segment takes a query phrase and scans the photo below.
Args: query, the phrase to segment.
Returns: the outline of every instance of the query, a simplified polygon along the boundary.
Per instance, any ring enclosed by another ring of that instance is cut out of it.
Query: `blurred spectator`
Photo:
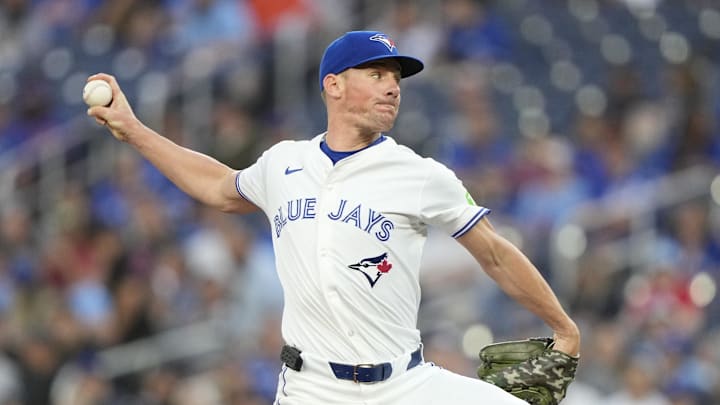
[[[624,301],[624,286],[627,281],[628,268],[624,266],[618,267],[614,253],[608,249],[604,249],[591,247],[578,261],[576,288],[576,293],[571,305],[573,310],[596,319],[612,319],[618,316]]]
[[[126,274],[116,284],[113,293],[115,311],[112,324],[114,329],[113,334],[115,344],[126,343],[151,336],[155,331],[153,326],[152,313],[149,304],[149,292],[148,285],[138,275]]]
[[[481,0],[443,0],[443,7],[446,20],[446,35],[442,48],[450,61],[466,60],[476,62],[488,63],[509,58],[511,49],[507,28],[489,5],[489,1]]]
[[[138,157],[125,153],[118,156],[115,161],[114,176],[100,182],[93,187],[92,194],[92,203],[93,215],[104,225],[116,229],[128,224],[131,219],[132,211],[132,200],[142,194],[145,190],[138,174]]]
[[[4,354],[0,354],[0,404],[7,405],[21,405],[21,392],[23,388],[24,382],[20,380],[21,377],[16,362]]]
[[[223,404],[223,395],[216,381],[213,380],[211,375],[205,374],[201,374],[184,379],[182,384],[177,385],[175,390],[171,398],[170,403],[174,405],[191,405],[198,404],[219,405]]]
[[[280,318],[276,316],[280,313],[269,313],[263,322],[258,340],[259,344],[258,350],[246,359],[241,360],[243,368],[247,370],[251,384],[257,394],[267,403],[273,403],[277,389],[277,354],[282,349],[283,341],[277,332],[281,325]]]
[[[222,162],[233,168],[242,168],[247,167],[255,161],[263,144],[261,129],[249,110],[227,100],[220,100],[213,112],[213,125],[214,143],[211,148],[211,154]]]
[[[168,0],[167,5],[173,17],[172,33],[177,52],[184,53],[209,46],[221,52],[235,53],[236,57],[245,48],[251,45],[256,35],[256,22],[246,1],[228,0]]]
[[[677,170],[690,167],[697,165],[717,166],[720,162],[718,153],[720,143],[718,135],[713,129],[710,117],[703,111],[691,111],[684,119],[678,132],[670,144],[671,156],[671,164],[673,169]]]
[[[278,29],[284,24],[291,25],[301,21],[308,25],[314,18],[314,11],[310,0],[278,0],[274,1],[252,0],[247,0],[248,6],[252,12],[253,20],[257,25],[260,36],[264,38],[272,38]]]
[[[646,103],[637,103],[627,108],[624,112],[624,116],[619,125],[629,154],[638,162],[638,170],[645,176],[649,178],[657,177],[666,171],[667,160],[665,146],[668,142],[670,131],[670,123],[665,110],[661,104],[645,102]]]
[[[692,404],[711,403],[714,395],[716,395],[720,384],[720,372],[716,366],[718,359],[715,353],[717,350],[712,346],[716,344],[710,337],[702,337],[695,348],[690,355],[681,360],[677,366],[670,375],[667,389],[670,396],[674,399],[673,403],[677,402],[679,398],[687,403]]]
[[[33,221],[28,210],[23,207],[9,205],[0,212],[0,257],[4,257],[4,273],[6,292],[0,300],[0,311],[4,312],[12,306],[13,296],[12,289],[14,285],[27,285],[36,282],[40,276],[37,271],[38,259],[33,251],[37,243],[33,229]]]
[[[622,366],[625,354],[624,350],[630,338],[624,326],[617,322],[607,321],[597,321],[591,327],[591,332],[582,344],[581,350],[583,354],[584,364],[578,368],[578,379],[586,382],[596,389],[604,396],[617,392],[621,389],[618,371]]]
[[[13,71],[20,71],[26,58],[30,58],[35,55],[37,50],[32,39],[34,35],[33,20],[33,6],[32,1],[24,0],[3,0],[0,4],[0,71],[8,70]]]
[[[492,208],[495,213],[508,212],[513,187],[507,180],[508,164],[514,152],[513,140],[505,133],[490,99],[490,92],[483,71],[464,65],[456,69],[452,82],[452,112],[446,114],[440,129],[442,144],[437,158],[454,169],[478,203]]]
[[[588,384],[582,381],[575,381],[568,389],[565,399],[563,399],[563,405],[583,405],[600,403],[602,399],[601,395],[597,391],[597,390]]]
[[[668,66],[664,71],[667,81],[665,101],[670,109],[673,124],[671,138],[666,145],[666,154],[670,170],[678,170],[697,164],[716,165],[720,164],[720,142],[716,133],[717,127],[711,115],[708,101],[711,97],[699,76],[701,61],[692,60],[687,63],[674,66]]]
[[[624,368],[622,373],[623,383],[623,388],[618,392],[603,399],[603,403],[610,405],[670,405],[670,401],[659,391],[657,379],[657,367],[653,364],[648,364],[646,360],[638,358],[630,358]]]
[[[679,277],[688,277],[701,271],[712,271],[720,259],[717,255],[720,251],[720,247],[711,232],[708,209],[707,204],[703,201],[691,201],[674,209],[669,215],[668,219],[666,236],[659,241],[656,252],[658,261],[673,269]]]
[[[388,12],[382,13],[380,20],[370,26],[387,34],[400,46],[404,54],[412,55],[423,61],[428,67],[433,67],[435,60],[440,52],[440,43],[442,36],[441,27],[436,17],[427,12],[423,13],[423,6],[437,7],[433,4],[420,4],[416,1],[406,0],[396,0],[391,3]]]
[[[50,399],[49,394],[52,381],[59,366],[59,353],[55,351],[52,342],[44,332],[30,333],[20,344],[18,351],[20,370],[20,381],[22,381],[22,404],[31,405],[50,404]]]
[[[16,76],[17,95],[12,107],[15,114],[11,115],[4,126],[0,126],[0,152],[17,147],[41,135],[48,135],[51,129],[57,126],[60,122],[53,107],[55,96],[52,92],[52,88],[50,84],[40,73],[33,70],[29,70]]]
[[[187,267],[187,263],[179,245],[169,244],[160,247],[154,267],[152,271],[149,282],[152,293],[152,309],[154,313],[155,327],[161,330],[182,326],[201,319],[200,293],[196,286],[195,281]]]
[[[58,373],[57,377],[53,382],[51,393],[51,403],[55,405],[84,405],[107,404],[112,403],[113,394],[111,385],[97,373],[97,371],[85,365],[72,363],[64,366]]]
[[[528,139],[522,148],[523,154],[518,160],[519,165],[517,183],[518,187],[516,200],[514,204],[513,216],[524,233],[532,238],[526,248],[527,253],[531,256],[541,269],[547,268],[550,234],[555,227],[569,220],[574,207],[579,207],[590,199],[589,186],[574,173],[572,165],[572,150],[564,139],[550,136],[533,139]]]
[[[605,118],[578,114],[576,120],[572,138],[574,146],[574,154],[573,163],[575,171],[589,184],[592,198],[597,198],[604,194],[610,185],[611,181],[609,173],[608,163],[604,158],[605,149],[608,148],[612,134],[609,122]]]
[[[153,405],[169,404],[181,378],[179,371],[170,366],[166,366],[151,370],[145,373],[140,395],[140,400],[142,404]]]
[[[191,215],[193,206],[189,197],[183,193],[162,176],[156,168],[150,166],[148,162],[140,160],[136,155],[121,152],[115,160],[115,176],[96,183],[91,191],[93,215],[102,225],[125,232],[139,232],[137,242],[148,239],[156,241],[164,239],[166,232],[164,226],[169,225],[164,221],[169,221],[179,229],[183,229],[183,219]],[[138,220],[137,216],[145,216]]]
[[[95,7],[87,21],[95,27],[101,26],[108,27],[116,40],[115,46],[119,50],[130,48],[134,48],[152,52],[157,52],[163,48],[163,41],[167,41],[168,35],[169,15],[162,6],[162,1],[158,0],[150,1],[129,0],[121,2],[97,2]]]
[[[618,122],[623,120],[624,115],[631,111],[636,105],[647,101],[642,84],[643,82],[639,69],[631,65],[623,65],[621,66],[611,67],[608,73],[608,106],[606,110],[606,114],[609,119],[617,120]]]
[[[200,209],[199,228],[187,238],[183,247],[188,271],[195,280],[195,289],[199,292],[201,317],[224,319],[228,324],[224,326],[231,335],[241,336],[253,330],[262,320],[256,319],[258,307],[262,308],[262,299],[258,299],[257,294],[267,295],[273,292],[256,283],[250,269],[253,241],[243,222],[230,220],[228,215],[205,206]],[[276,297],[266,297],[265,299],[279,299]],[[257,298],[250,301],[250,297]],[[263,267],[263,271],[269,270]]]
[[[102,336],[106,339],[109,338],[110,330],[113,326],[112,321],[113,302],[110,293],[104,285],[103,280],[99,280],[94,277],[83,277],[78,280],[74,280],[70,287],[67,298],[69,307],[73,316],[78,319],[84,328],[96,331],[98,335]]]

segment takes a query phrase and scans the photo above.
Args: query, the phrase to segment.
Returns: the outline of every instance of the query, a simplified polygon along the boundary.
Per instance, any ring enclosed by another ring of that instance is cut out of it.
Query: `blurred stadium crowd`
[[[252,163],[266,147],[282,139],[308,138],[324,130],[324,109],[317,90],[317,65],[324,47],[338,34],[351,29],[380,29],[391,35],[402,52],[424,59],[427,71],[404,82],[402,112],[390,136],[453,167],[479,203],[492,209],[491,221],[528,254],[550,281],[584,333],[581,368],[565,404],[719,405],[720,399],[720,207],[720,8],[715,0],[272,0],[0,0],[0,405],[71,404],[272,404],[279,365],[281,292],[276,279],[266,219],[260,216],[237,217],[211,211],[192,202],[135,153],[86,118],[80,95],[87,75],[100,71],[116,75],[142,120],[164,135],[240,169]],[[465,375],[474,375],[474,353],[491,339],[521,338],[549,333],[537,320],[508,300],[447,237],[431,234],[424,262],[420,326],[426,342],[426,358]]]

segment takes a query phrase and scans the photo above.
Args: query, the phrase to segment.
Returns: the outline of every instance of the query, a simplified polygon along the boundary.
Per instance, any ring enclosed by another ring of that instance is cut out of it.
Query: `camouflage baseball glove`
[[[533,405],[557,405],[565,396],[567,388],[574,379],[578,362],[578,358],[570,356],[562,352],[552,349],[554,343],[552,338],[533,338],[526,340],[502,342],[488,345],[482,348],[479,354],[481,364],[477,372],[480,379],[498,386],[503,389]]]

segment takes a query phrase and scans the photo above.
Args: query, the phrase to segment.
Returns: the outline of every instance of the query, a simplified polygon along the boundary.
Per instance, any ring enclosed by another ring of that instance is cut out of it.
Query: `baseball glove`
[[[553,338],[532,338],[526,340],[502,342],[488,345],[482,348],[479,354],[481,363],[477,373],[480,379],[495,385],[533,405],[556,405],[565,397],[567,388],[574,379],[578,362],[578,358],[553,349]]]

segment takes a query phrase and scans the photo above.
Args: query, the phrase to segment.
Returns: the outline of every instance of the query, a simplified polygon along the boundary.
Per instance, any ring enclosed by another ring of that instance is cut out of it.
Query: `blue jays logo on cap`
[[[387,36],[388,35],[382,34],[381,33],[372,36],[368,39],[372,40],[377,41],[382,43],[392,52],[395,47],[396,49],[394,41]]]
[[[402,78],[416,74],[424,68],[423,62],[416,58],[399,54],[395,42],[387,35],[378,31],[349,31],[334,41],[325,49],[320,65],[319,74],[320,90],[323,90],[323,79],[329,74],[338,74],[350,68],[358,66],[371,61],[390,58],[396,60],[400,66]]]

